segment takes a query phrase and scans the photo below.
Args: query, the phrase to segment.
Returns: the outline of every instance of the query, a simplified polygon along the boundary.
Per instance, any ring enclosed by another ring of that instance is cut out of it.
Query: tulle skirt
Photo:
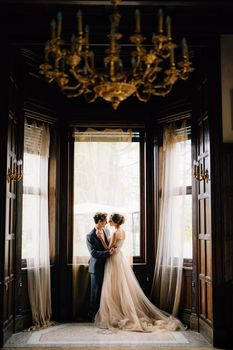
[[[151,303],[142,290],[128,261],[121,251],[107,259],[105,266],[104,278],[101,295],[100,307],[95,318],[95,323],[97,327],[106,329],[113,328],[117,328],[132,331],[149,332],[161,329],[173,331],[178,330],[184,330],[185,328],[179,320],[171,316],[167,316],[159,309]]]

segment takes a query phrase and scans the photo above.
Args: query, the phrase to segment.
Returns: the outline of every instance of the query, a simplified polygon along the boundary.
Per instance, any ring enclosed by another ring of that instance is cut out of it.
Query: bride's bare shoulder
[[[118,234],[118,239],[122,239],[121,240],[125,239],[125,231],[123,229],[119,229]]]

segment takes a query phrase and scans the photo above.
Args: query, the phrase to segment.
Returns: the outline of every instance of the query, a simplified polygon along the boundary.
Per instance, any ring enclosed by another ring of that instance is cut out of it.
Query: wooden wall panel
[[[200,315],[203,317],[205,317],[206,311],[206,290],[205,285],[204,276],[200,275],[199,277],[200,283],[200,307],[199,305]]]
[[[5,265],[4,274],[4,291],[3,295],[4,303],[4,312],[3,321],[4,327],[5,337],[6,339],[13,330],[14,308],[14,286],[15,278],[14,274],[15,264],[15,235],[16,213],[16,191],[17,187],[14,181],[7,181],[6,186],[6,205],[5,246],[4,267]],[[7,156],[7,171],[13,172],[14,165],[17,159],[17,143],[17,121],[16,116],[14,112],[14,106],[10,106],[8,125],[8,133]],[[13,81],[11,81],[11,86],[10,90],[14,96],[15,87]]]
[[[205,208],[204,204],[204,200],[203,199],[201,200],[200,198],[199,205],[199,233],[204,233],[205,231],[205,223],[204,208]]]
[[[207,306],[206,313],[206,319],[210,321],[213,319],[213,308],[212,303],[213,305],[212,294],[212,283],[211,279],[209,283],[208,280],[206,285],[207,289],[207,296],[206,294],[207,299],[207,303],[206,308]]]
[[[206,234],[212,235],[211,234],[211,217],[208,216],[210,215],[206,215]],[[210,199],[208,198],[207,197],[205,201],[206,213],[210,213],[211,208]],[[207,190],[209,194],[209,187],[208,189],[206,185],[206,192]]]
[[[191,312],[192,306],[192,268],[185,268],[184,271],[183,281],[182,298],[181,310],[189,310],[189,312]]]
[[[211,240],[211,205],[210,186],[208,181],[200,180],[197,185],[198,193],[198,211],[199,215],[198,226],[198,237],[199,245],[198,243],[199,250],[198,254],[199,258],[199,315],[202,320],[203,321],[211,325],[213,320],[212,282],[212,256],[211,251],[212,247]],[[199,169],[202,174],[204,174],[206,170],[210,173],[210,156],[209,135],[208,116],[206,113],[203,117],[199,119],[198,126],[197,149],[197,157],[199,161]]]
[[[212,273],[212,253],[211,249],[212,249],[211,243],[212,242],[207,240],[206,243],[206,276],[210,277],[211,279]]]
[[[222,177],[223,181],[223,202],[221,203],[222,207],[223,223],[223,229],[222,233],[223,245],[222,249],[223,253],[223,269],[224,275],[223,286],[223,292],[221,296],[225,300],[222,304],[222,312],[224,316],[225,324],[225,328],[227,329],[232,346],[233,322],[233,212],[232,214],[233,203],[233,144],[223,144],[223,151],[222,155],[223,165]]]
[[[200,274],[203,275],[205,274],[205,243],[202,239],[199,243],[200,245],[199,249],[200,261]]]

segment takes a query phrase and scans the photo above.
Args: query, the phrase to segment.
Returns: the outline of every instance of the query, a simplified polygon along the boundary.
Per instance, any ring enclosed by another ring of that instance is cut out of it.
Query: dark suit
[[[90,305],[89,316],[93,319],[99,308],[102,285],[103,282],[104,268],[106,260],[110,255],[109,251],[105,250],[100,240],[96,235],[96,227],[86,236],[86,241],[88,249],[91,255],[89,262],[89,271],[91,280],[90,301]],[[105,239],[106,243],[108,244],[107,236],[109,235],[109,231],[106,229],[104,229]]]

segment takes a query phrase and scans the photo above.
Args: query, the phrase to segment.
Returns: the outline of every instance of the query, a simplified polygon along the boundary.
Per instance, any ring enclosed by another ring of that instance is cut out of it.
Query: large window
[[[186,191],[185,198],[181,198],[183,195],[177,196],[177,205],[179,208],[179,201],[185,200],[184,213],[185,232],[184,235],[184,259],[192,259],[192,180],[191,175],[192,171],[191,158],[191,137],[185,141],[181,141],[185,143],[181,148],[185,149],[184,160],[180,158],[180,162],[178,162],[177,166],[179,169],[179,165],[185,161],[185,166],[182,170],[182,172],[185,167],[185,177]],[[177,147],[179,151],[180,143],[177,143],[176,147]],[[189,135],[190,137],[190,129],[188,126]],[[180,174],[180,178],[182,178],[183,174]],[[178,189],[180,185],[178,182],[177,187],[178,185]],[[183,153],[182,156],[183,158]]]
[[[33,247],[33,233],[34,227],[39,227],[40,215],[39,216],[40,208],[40,201],[41,191],[39,181],[39,176],[35,176],[35,170],[38,174],[40,171],[40,156],[35,154],[31,154],[26,152],[24,154],[24,173],[23,184],[24,188],[23,199],[23,214],[22,237],[22,259],[30,258],[34,256]]]
[[[183,122],[181,127],[179,128],[174,124],[164,126],[163,133],[163,145],[160,150],[160,154],[161,158],[159,164],[161,175],[161,192],[160,201],[161,207],[159,221],[160,235],[168,237],[169,250],[166,246],[164,237],[160,243],[169,253],[172,257],[182,257],[188,264],[192,259],[192,178],[191,145],[191,127]]]
[[[50,135],[48,126],[45,124],[37,125],[34,121],[31,125],[25,122],[24,133],[24,141],[23,192],[22,235],[22,259],[41,258],[47,250],[49,245],[48,238],[48,168]]]
[[[93,214],[97,211],[104,211],[110,214],[114,212],[120,212],[127,218],[124,227],[127,237],[125,244],[125,248],[131,256],[139,256],[141,251],[140,244],[140,140],[140,132],[124,131],[119,129],[113,130],[95,130],[91,129],[83,132],[79,131],[75,131],[74,136],[74,184],[73,217],[73,256],[82,258],[90,256],[86,246],[86,234],[90,232],[94,225]]]

